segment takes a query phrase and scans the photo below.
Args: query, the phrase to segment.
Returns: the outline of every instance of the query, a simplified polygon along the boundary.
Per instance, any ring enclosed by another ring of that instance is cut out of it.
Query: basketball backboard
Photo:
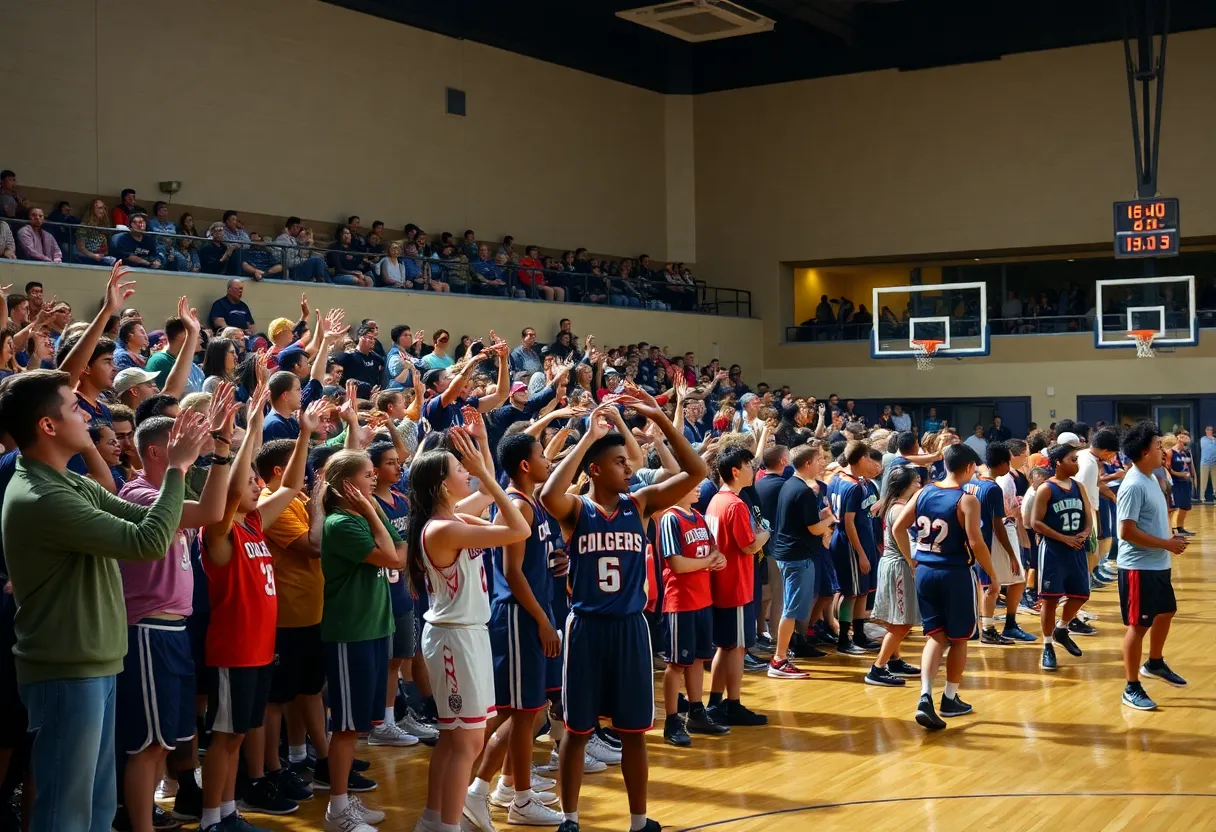
[[[1095,348],[1135,348],[1136,342],[1131,332],[1149,330],[1157,333],[1152,343],[1154,347],[1196,346],[1198,338],[1198,325],[1196,310],[1195,278],[1190,276],[1100,280],[1096,282],[1095,305]]]
[[[874,321],[871,337],[871,357],[882,359],[916,357],[914,342],[928,340],[938,341],[936,355],[958,357],[987,355],[989,351],[986,284],[981,282],[889,287],[878,287],[873,290],[873,309]]]

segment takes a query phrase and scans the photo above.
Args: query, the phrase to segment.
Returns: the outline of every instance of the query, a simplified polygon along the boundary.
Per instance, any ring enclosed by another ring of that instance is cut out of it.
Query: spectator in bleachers
[[[334,357],[335,363],[343,368],[343,379],[348,382],[355,381],[359,383],[359,397],[370,398],[372,388],[379,385],[384,373],[385,360],[374,348],[376,344],[376,330],[373,322],[362,324],[357,333],[356,349],[351,352],[344,352]]]
[[[425,261],[421,264],[422,272],[419,287],[426,291],[433,291],[443,293],[450,293],[451,289],[450,285],[446,282],[435,277],[432,269],[432,265],[430,261]]]
[[[610,278],[611,291],[609,299],[611,305],[626,307],[642,307],[642,301],[641,296],[631,284],[632,278],[632,266],[629,260],[621,261],[619,276],[615,278]],[[598,270],[599,266],[594,266],[592,270]]]
[[[506,235],[503,240],[498,250],[499,253],[503,253],[507,255],[508,260],[516,254],[513,246],[514,238],[510,235]]]
[[[21,227],[17,234],[21,249],[21,255],[23,259],[58,263],[62,261],[62,254],[58,244],[52,235],[44,227],[44,213],[42,209],[34,207],[29,211],[29,224]]]
[[[477,242],[475,232],[471,229],[467,229],[464,233],[463,237],[462,252],[470,261],[479,256],[481,245]]]
[[[253,331],[254,320],[251,310],[243,300],[243,281],[239,279],[228,280],[226,295],[213,302],[208,318],[214,330],[218,332],[227,327],[235,327],[251,335]]]
[[[224,227],[224,240],[240,244],[247,244],[251,241],[248,233],[243,229],[238,212],[234,210],[226,210],[223,214],[222,222]]]
[[[80,225],[81,220],[75,216],[70,201],[62,200],[56,204],[55,210],[47,216],[46,221],[52,224],[49,229],[52,235],[59,244],[63,257],[67,258],[73,246],[74,230],[68,226]]]
[[[365,238],[360,229],[361,220],[360,216],[352,215],[348,219],[345,227],[350,231],[351,237],[350,244],[353,249],[357,251],[364,251],[366,247],[366,243]],[[339,236],[343,226],[339,226],[335,231],[335,237]]]
[[[128,231],[117,233],[109,243],[113,256],[128,265],[151,269],[160,269],[164,265],[157,252],[157,241],[154,236],[146,233],[147,225],[146,215],[135,213],[128,218]]]
[[[452,242],[441,246],[437,264],[432,263],[432,272],[439,274],[454,292],[467,294],[471,290],[475,293],[485,295],[502,295],[505,291],[502,287],[506,282],[495,278],[486,278],[472,272],[462,256],[457,253]]]
[[[454,359],[448,353],[450,334],[446,329],[439,329],[432,335],[432,351],[421,359],[420,364],[423,370],[441,369],[452,366]]]
[[[147,213],[145,209],[139,207],[136,203],[136,191],[130,188],[121,190],[120,203],[112,208],[111,217],[114,226],[127,226],[132,215],[136,213]]]
[[[527,327],[521,333],[522,339],[520,345],[510,351],[508,361],[511,375],[514,379],[519,373],[526,373],[529,379],[532,374],[543,371],[543,360],[540,352],[536,347],[536,332],[532,327]]]
[[[238,244],[225,242],[224,237],[225,227],[223,223],[215,222],[209,228],[209,240],[201,244],[198,250],[198,254],[201,271],[210,274],[224,274],[235,277],[243,273],[243,255]]]
[[[544,272],[540,270],[539,248],[534,245],[527,247],[525,257],[521,259],[520,265],[527,268],[520,270],[517,274],[520,283],[534,288],[535,295],[545,300],[561,302],[565,301],[565,289],[559,286],[548,285],[548,280]]]
[[[422,288],[423,269],[420,260],[417,245],[407,238],[404,244],[403,265],[405,280],[414,284],[416,288]]]
[[[273,252],[266,246],[259,232],[254,231],[250,236],[251,246],[245,253],[245,265],[253,268],[253,276],[255,281],[267,278],[283,278],[283,265],[278,262]]]
[[[483,243],[478,245],[475,253],[471,259],[470,268],[473,273],[487,280],[501,280],[505,273],[501,267],[505,260],[505,256],[490,258],[488,246]]]
[[[177,225],[168,217],[168,204],[164,201],[157,201],[152,208],[154,216],[147,221],[147,229],[155,238],[157,253],[166,269],[177,271],[193,271],[193,264],[191,258],[179,248],[173,238],[158,236],[163,234],[174,235],[178,234]]]
[[[74,262],[98,265],[112,266],[116,259],[109,255],[109,235],[105,232],[95,229],[112,227],[104,200],[97,198],[90,202],[81,224],[88,227],[78,229],[75,234],[73,257]]]
[[[143,351],[148,347],[149,340],[146,330],[140,321],[132,318],[123,322],[120,326],[118,332],[117,346],[114,353],[113,361],[115,369],[120,371],[132,367],[142,368],[146,366],[146,360],[143,355]]]
[[[288,279],[321,283],[329,282],[329,273],[324,258],[309,249],[312,242],[311,231],[304,228],[300,218],[293,216],[285,220],[284,231],[273,240],[279,248],[273,252],[282,264]],[[305,243],[305,232],[307,232],[307,243]]]
[[[371,278],[362,272],[363,256],[352,244],[354,236],[351,228],[344,226],[339,230],[336,241],[329,248],[327,259],[328,266],[333,270],[332,282],[339,285],[372,286]]]
[[[24,219],[28,216],[29,204],[25,197],[16,191],[17,182],[15,172],[8,169],[0,171],[0,215],[12,219]]]
[[[401,258],[401,243],[394,241],[389,244],[386,256],[381,259],[377,265],[378,285],[384,287],[413,289],[413,282],[406,279],[405,264]]]
[[[0,221],[0,257],[8,259],[16,259],[15,243],[15,239],[7,222]]]

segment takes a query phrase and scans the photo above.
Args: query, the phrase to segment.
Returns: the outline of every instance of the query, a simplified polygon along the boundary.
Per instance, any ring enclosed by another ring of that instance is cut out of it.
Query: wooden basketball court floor
[[[739,728],[724,738],[695,737],[691,749],[677,749],[662,742],[660,718],[650,740],[650,815],[670,829],[751,832],[762,830],[981,830],[1177,830],[1216,829],[1216,575],[1216,508],[1196,507],[1187,525],[1199,533],[1184,556],[1175,558],[1174,581],[1179,604],[1165,659],[1191,683],[1179,690],[1151,678],[1144,685],[1160,706],[1156,712],[1138,712],[1122,706],[1121,626],[1116,587],[1096,591],[1089,607],[1099,615],[1097,637],[1075,639],[1086,654],[1077,659],[1058,649],[1061,668],[1052,675],[1038,669],[1041,644],[1003,648],[972,645],[961,695],[976,708],[972,715],[950,721],[947,730],[929,735],[911,720],[920,687],[912,679],[905,689],[874,688],[861,682],[870,659],[835,657],[799,662],[813,674],[809,681],[776,680],[757,674],[744,679],[744,702],[771,717],[769,727]],[[411,831],[424,803],[429,750],[368,748],[361,743],[358,753],[372,760],[379,790],[363,795],[365,802],[387,811],[384,832]],[[585,778],[579,811],[582,830],[628,830],[628,813],[619,766]],[[326,797],[321,793],[289,818],[250,817],[258,826],[290,830],[321,830]],[[918,664],[922,639],[914,638],[904,656]],[[1037,634],[1033,618],[1018,616],[1024,628]],[[536,761],[546,760],[550,747],[537,745]],[[496,824],[506,829],[505,812],[494,811]],[[945,679],[939,674],[934,693],[939,696]]]

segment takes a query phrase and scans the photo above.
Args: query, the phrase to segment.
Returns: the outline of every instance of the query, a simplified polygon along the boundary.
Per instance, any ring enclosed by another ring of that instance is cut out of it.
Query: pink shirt
[[[18,232],[18,237],[21,243],[25,257],[29,259],[58,263],[62,261],[62,253],[57,243],[50,233],[44,229],[36,233],[32,226],[27,225],[21,227]]]
[[[186,532],[179,529],[164,559],[151,562],[120,561],[127,612],[128,625],[154,614],[191,615],[194,581]],[[119,493],[120,497],[137,505],[152,506],[160,491],[140,473],[125,484]]]

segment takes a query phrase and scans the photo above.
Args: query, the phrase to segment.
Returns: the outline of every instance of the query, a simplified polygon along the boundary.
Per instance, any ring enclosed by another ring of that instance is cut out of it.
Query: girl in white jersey
[[[415,832],[457,832],[463,814],[484,832],[492,832],[488,803],[466,807],[466,792],[474,762],[483,747],[488,720],[496,712],[493,665],[487,626],[490,616],[485,550],[526,540],[532,530],[496,481],[487,448],[478,448],[463,427],[448,430],[448,443],[452,452],[443,449],[424,453],[415,459],[410,472],[410,500],[413,508],[407,532],[407,565],[412,583],[425,580],[431,606],[423,615],[422,652],[434,688],[441,733],[431,758],[426,808]],[[471,493],[470,477],[476,477],[499,508],[496,524],[455,511],[457,503]]]

